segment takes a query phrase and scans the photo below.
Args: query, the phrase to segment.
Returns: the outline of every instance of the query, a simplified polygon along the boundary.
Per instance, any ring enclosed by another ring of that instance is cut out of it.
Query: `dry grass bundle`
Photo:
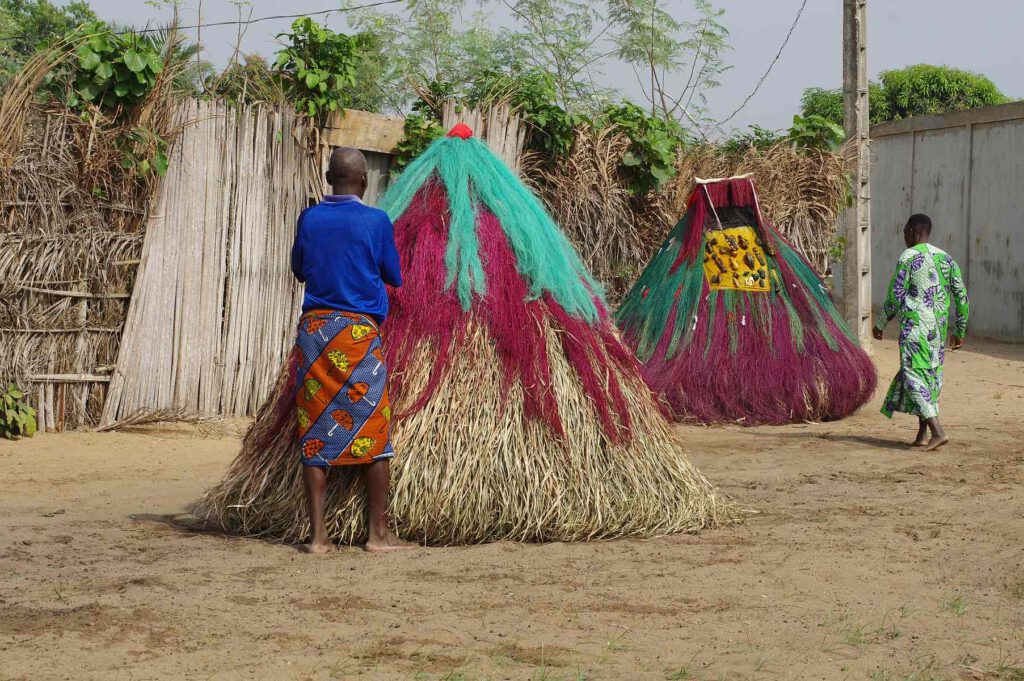
[[[6,87],[0,102],[0,167],[9,168],[15,161],[22,144],[24,133],[24,126],[29,109],[37,91],[47,76],[68,57],[74,45],[72,41],[62,40],[50,48],[39,52],[32,57]]]
[[[112,430],[124,430],[146,426],[157,426],[172,423],[182,423],[201,427],[222,422],[224,418],[208,416],[191,412],[186,409],[160,409],[156,410],[140,410],[120,421],[96,428],[96,432],[104,432]],[[217,428],[211,428],[210,432],[216,432]]]
[[[634,198],[617,172],[630,142],[611,128],[598,132],[584,126],[578,130],[571,153],[554,163],[534,155],[523,160],[523,173],[580,253],[590,270],[606,288],[609,300],[614,303],[628,290],[667,234],[682,215],[695,177],[722,177],[753,172],[765,215],[811,262],[819,274],[824,275],[829,268],[829,254],[835,243],[836,222],[847,197],[845,177],[850,167],[843,155],[815,150],[796,150],[784,143],[765,150],[752,149],[730,154],[711,144],[692,148],[679,156],[677,176],[658,192]]]
[[[498,357],[483,328],[471,322],[469,347],[424,409],[396,422],[392,438],[399,456],[393,463],[391,518],[400,535],[431,545],[452,545],[500,540],[533,541],[577,541],[629,536],[650,536],[695,530],[735,519],[735,510],[717,494],[705,478],[679,455],[681,448],[638,375],[621,375],[634,425],[634,437],[624,445],[610,442],[573,369],[565,359],[557,333],[549,327],[546,334],[558,407],[570,436],[566,441],[555,440],[542,422],[524,416],[522,388],[517,384],[507,396]],[[236,533],[299,541],[309,533],[294,428],[276,422],[273,399],[263,406],[224,480],[204,496],[192,513],[207,523]],[[328,531],[333,541],[350,544],[366,539],[365,491],[353,467],[330,470],[327,503]],[[402,414],[426,386],[436,348],[421,347],[397,411]],[[293,398],[287,371],[283,371],[274,393],[287,403],[277,413],[288,413]]]
[[[664,225],[637,212],[638,202],[617,173],[622,159],[630,144],[627,138],[610,128],[596,132],[587,125],[577,129],[574,143],[568,155],[554,163],[537,154],[526,155],[522,161],[523,178],[541,197],[549,211],[573,244],[596,279],[606,286],[609,299],[616,300],[627,290],[664,234]]]

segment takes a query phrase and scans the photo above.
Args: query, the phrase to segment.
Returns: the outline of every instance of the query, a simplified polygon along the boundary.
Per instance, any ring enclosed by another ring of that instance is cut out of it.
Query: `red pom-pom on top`
[[[463,123],[459,122],[447,133],[447,137],[458,137],[465,140],[473,136],[473,132],[471,128]]]

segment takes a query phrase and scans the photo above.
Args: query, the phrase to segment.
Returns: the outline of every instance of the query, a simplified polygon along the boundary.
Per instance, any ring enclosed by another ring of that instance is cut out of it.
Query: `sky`
[[[944,64],[988,75],[1007,96],[1024,97],[1024,50],[1019,49],[1020,27],[1024,25],[1024,3],[1019,0],[975,0],[967,6],[953,0],[868,0],[868,64],[872,78],[880,71],[920,63]],[[809,0],[786,49],[755,96],[730,123],[741,128],[754,123],[772,129],[788,128],[803,90],[811,86],[838,87],[841,81],[842,0]],[[711,118],[724,119],[746,99],[777,53],[803,0],[714,0],[714,4],[726,11],[722,21],[730,32],[731,49],[724,58],[733,67],[721,77],[722,86],[708,94]],[[92,7],[102,19],[138,26],[166,22],[170,12],[143,0],[89,0]],[[339,8],[341,0],[251,0],[245,12],[252,8],[252,18]],[[241,50],[269,55],[279,48],[273,36],[288,29],[292,19],[277,19],[249,25]],[[236,26],[205,28],[201,36],[209,61],[222,66],[231,57],[236,35]],[[635,101],[642,101],[642,93],[631,68],[625,64],[608,63],[598,81],[618,88]],[[234,20],[238,12],[230,0],[201,0],[203,22]],[[666,0],[675,18],[686,21],[694,18],[692,0]],[[186,0],[182,19],[187,26],[196,23],[199,0]],[[318,18],[335,30],[347,30],[343,13]],[[492,2],[496,23],[509,22],[508,13]]]

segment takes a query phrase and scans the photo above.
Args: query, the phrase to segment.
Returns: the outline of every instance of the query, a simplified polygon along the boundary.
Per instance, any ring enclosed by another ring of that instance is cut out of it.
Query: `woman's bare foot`
[[[915,440],[911,445],[911,447],[925,447],[928,443],[927,436],[922,436]]]
[[[316,542],[308,544],[304,547],[304,551],[309,554],[320,555],[328,553],[333,547],[331,543],[327,542]]]
[[[937,435],[932,437],[925,448],[925,451],[933,451],[946,444],[949,442],[949,438],[943,434],[944,435]]]
[[[375,536],[371,536],[364,546],[364,549],[369,552],[386,552],[413,549],[418,545],[404,541],[398,538],[392,531],[388,530],[383,537]]]

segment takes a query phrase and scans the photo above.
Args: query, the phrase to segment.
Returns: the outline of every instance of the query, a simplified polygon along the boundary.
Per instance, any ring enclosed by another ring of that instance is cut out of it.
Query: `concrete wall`
[[[961,264],[971,301],[970,334],[1002,340],[1024,343],[1024,102],[936,116],[918,117],[876,125],[872,129],[872,302],[876,311],[881,307],[896,261],[904,248],[902,228],[911,213],[927,213],[934,222],[932,242],[950,253]]]

